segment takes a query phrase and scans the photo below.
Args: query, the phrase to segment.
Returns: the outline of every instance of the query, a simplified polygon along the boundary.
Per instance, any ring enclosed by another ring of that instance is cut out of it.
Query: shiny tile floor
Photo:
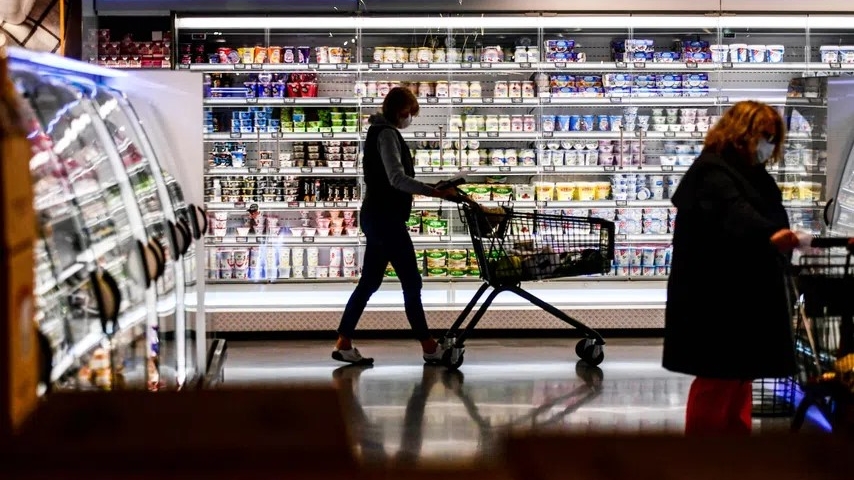
[[[625,432],[682,431],[684,424],[684,410],[691,378],[668,372],[660,368],[661,342],[655,339],[610,341],[606,348],[606,360],[598,369],[577,365],[574,351],[575,339],[551,339],[543,340],[472,340],[467,343],[466,360],[459,372],[452,373],[438,367],[424,367],[416,342],[398,341],[368,341],[357,344],[363,354],[377,359],[374,368],[344,367],[330,359],[330,342],[230,342],[224,376],[227,385],[332,383],[347,392],[353,392],[350,414],[363,458],[368,461],[428,459],[432,461],[488,458],[497,438],[510,429],[556,429],[575,432]],[[764,423],[762,429],[783,422]]]

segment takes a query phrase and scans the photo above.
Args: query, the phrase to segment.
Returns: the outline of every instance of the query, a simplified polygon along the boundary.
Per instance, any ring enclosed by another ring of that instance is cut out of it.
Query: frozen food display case
[[[204,187],[210,225],[205,238],[206,308],[222,330],[333,330],[357,277],[364,239],[359,230],[361,151],[369,115],[378,110],[387,91],[397,85],[411,89],[420,99],[421,113],[403,134],[412,150],[418,178],[431,182],[457,174],[466,175],[465,191],[488,206],[511,201],[516,209],[608,218],[617,223],[617,255],[610,275],[525,286],[551,303],[570,310],[596,328],[661,328],[674,213],[669,197],[702,147],[705,134],[725,109],[739,100],[761,100],[781,109],[789,125],[785,161],[774,169],[795,225],[821,231],[821,213],[826,201],[827,123],[826,79],[854,72],[852,17],[809,15],[693,15],[635,14],[592,15],[434,14],[417,15],[212,17],[177,14],[175,40],[177,69],[204,74]],[[423,299],[437,328],[448,325],[477,288],[477,266],[472,262],[468,237],[452,203],[417,197],[409,225],[425,280]],[[391,268],[388,283],[373,297],[364,329],[406,329],[400,318],[400,294]],[[550,328],[546,318],[499,296],[497,312],[485,318],[487,328]]]
[[[103,70],[52,56],[12,49],[11,73],[29,124],[35,154],[30,163],[40,221],[41,240],[37,246],[37,291],[40,325],[53,347],[52,386],[71,388],[147,388],[151,390],[179,388],[195,370],[187,368],[183,331],[176,337],[175,348],[165,356],[158,330],[165,321],[185,327],[177,315],[184,288],[181,254],[187,248],[174,220],[169,192],[136,118],[119,92],[109,87]]]

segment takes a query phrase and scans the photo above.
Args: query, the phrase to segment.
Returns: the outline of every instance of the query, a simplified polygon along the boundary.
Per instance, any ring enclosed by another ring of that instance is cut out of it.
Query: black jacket
[[[391,129],[397,134],[400,147],[400,157],[406,177],[415,177],[415,173],[413,159],[405,141],[397,129],[385,122],[377,121],[370,126],[365,139],[363,161],[364,178],[366,186],[366,192],[363,204],[362,211],[375,218],[384,218],[389,220],[406,222],[410,216],[413,200],[413,195],[395,188],[390,182],[380,152],[378,141],[379,134],[384,130]]]
[[[688,170],[671,201],[677,209],[673,242],[673,254],[667,292],[663,365],[668,370],[703,377],[744,380],[785,377],[794,373],[795,363],[790,293],[785,275],[789,259],[780,254],[769,241],[773,233],[789,226],[788,216],[783,205],[781,192],[773,179],[762,166],[747,166],[734,152],[724,155],[704,152]]]

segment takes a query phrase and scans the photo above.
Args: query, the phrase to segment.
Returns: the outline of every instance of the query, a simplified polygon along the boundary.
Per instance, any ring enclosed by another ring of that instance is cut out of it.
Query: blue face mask
[[[773,154],[775,147],[775,145],[765,139],[760,139],[757,145],[756,150],[756,158],[759,163],[764,164],[770,159]]]

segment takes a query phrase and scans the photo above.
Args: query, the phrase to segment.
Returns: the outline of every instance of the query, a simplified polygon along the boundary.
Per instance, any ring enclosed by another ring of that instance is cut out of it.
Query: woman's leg
[[[348,350],[357,325],[371,296],[377,291],[382,283],[388,262],[388,258],[381,243],[376,241],[369,235],[366,240],[366,249],[362,267],[361,277],[345,308],[338,328],[339,340],[337,348],[341,350]]]
[[[751,431],[752,395],[752,383],[748,381],[706,378],[698,377],[692,383],[687,404],[685,433],[690,436],[711,435],[749,435]]]
[[[421,299],[422,279],[417,263],[414,246],[405,224],[390,225],[386,234],[386,250],[390,261],[400,281],[403,292],[405,312],[416,339],[419,340],[427,353],[434,353],[436,342],[431,337]]]

